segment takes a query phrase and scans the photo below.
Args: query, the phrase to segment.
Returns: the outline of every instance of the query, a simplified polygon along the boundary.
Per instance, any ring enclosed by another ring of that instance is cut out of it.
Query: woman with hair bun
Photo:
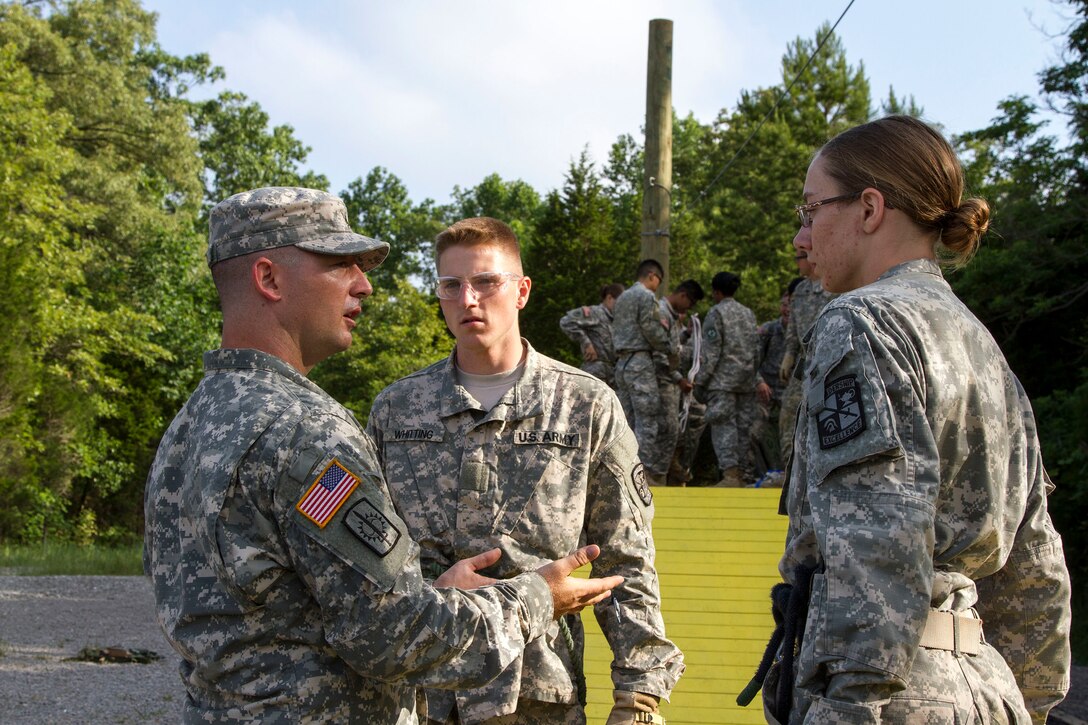
[[[1069,579],[1060,539],[1048,516],[1046,496],[1053,487],[1043,467],[1033,414],[1024,391],[988,330],[954,294],[940,272],[940,263],[966,264],[989,224],[989,205],[982,199],[963,199],[963,171],[949,143],[929,125],[907,116],[891,116],[847,130],[821,147],[808,168],[794,246],[814,267],[825,289],[842,294],[825,307],[807,339],[808,359],[786,504],[790,518],[786,549],[779,566],[785,581],[772,595],[784,620],[757,678],[765,674],[772,655],[779,655],[763,684],[764,705],[770,722],[841,723],[1041,723],[1069,688]]]

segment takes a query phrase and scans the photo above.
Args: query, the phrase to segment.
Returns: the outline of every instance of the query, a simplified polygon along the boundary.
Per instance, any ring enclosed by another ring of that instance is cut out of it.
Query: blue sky
[[[334,192],[378,165],[402,178],[414,200],[446,201],[454,186],[471,187],[491,173],[528,182],[542,194],[561,185],[565,170],[585,147],[601,163],[613,141],[623,132],[638,136],[644,116],[647,36],[651,18],[673,20],[673,103],[678,112],[709,124],[723,108],[733,108],[741,90],[777,84],[786,44],[799,36],[811,39],[822,21],[835,22],[850,0],[550,0],[546,3],[505,0],[316,0],[306,4],[281,0],[145,0],[145,6],[159,14],[158,36],[164,49],[178,55],[205,51],[227,74],[219,88],[241,91],[261,104],[276,124],[291,124],[297,137],[312,148],[309,167],[328,176]],[[1047,0],[856,0],[837,29],[851,64],[863,63],[877,102],[893,87],[898,95],[913,95],[928,119],[955,133],[985,127],[995,115],[998,101],[1013,94],[1038,96],[1038,71],[1060,59],[1061,41],[1073,15],[1065,5]],[[1050,127],[1060,134],[1060,119]]]

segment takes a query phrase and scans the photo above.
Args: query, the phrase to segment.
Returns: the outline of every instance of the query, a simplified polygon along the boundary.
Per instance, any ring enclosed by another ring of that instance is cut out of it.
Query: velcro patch
[[[324,528],[359,484],[359,479],[334,458],[314,481],[296,505],[296,509],[320,528]]]
[[[347,513],[344,518],[344,524],[351,533],[377,554],[382,557],[386,556],[396,545],[401,535],[396,525],[369,501],[365,499],[355,504]]]
[[[632,469],[631,478],[636,491],[642,502],[646,507],[650,506],[653,500],[653,495],[650,487],[647,482],[644,468],[641,462]]]
[[[824,407],[817,415],[820,443],[820,447],[825,450],[835,447],[857,436],[866,429],[866,416],[861,401],[861,391],[856,375],[846,375],[828,383],[824,386]]]
[[[391,434],[386,437],[386,441],[401,442],[425,441],[434,442],[441,442],[443,439],[443,431],[439,429],[414,428],[394,429]]]
[[[559,431],[530,431],[522,430],[515,433],[515,445],[548,444],[574,448],[578,447],[580,442],[580,433],[576,432],[571,433]]]

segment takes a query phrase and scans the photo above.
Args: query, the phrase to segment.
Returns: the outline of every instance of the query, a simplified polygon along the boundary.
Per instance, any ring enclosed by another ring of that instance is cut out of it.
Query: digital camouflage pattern
[[[614,654],[613,681],[616,688],[668,697],[683,669],[682,653],[665,637],[651,526],[654,511],[652,497],[636,453],[636,443],[614,393],[596,377],[537,353],[528,343],[522,378],[487,413],[457,380],[454,355],[398,381],[378,395],[366,428],[375,441],[392,497],[411,534],[420,543],[425,569],[437,571],[462,558],[499,546],[504,556],[486,575],[503,578],[531,570],[558,554],[565,556],[583,543],[600,544],[601,554],[593,563],[593,576],[623,575],[626,579],[594,611]],[[526,648],[523,656],[487,687],[450,694],[428,691],[428,717],[443,721],[456,702],[461,723],[476,723],[508,713],[530,701],[567,704],[580,719],[584,718],[574,683],[583,635],[579,618],[568,620],[577,649],[573,656],[557,625]]]
[[[710,309],[703,323],[703,336],[699,371],[694,382],[700,399],[706,400],[705,421],[711,428],[711,436],[719,467],[723,471],[738,466],[748,477],[752,476],[749,434],[756,417],[756,397],[758,341],[755,317],[751,310],[732,298],[724,298]]]
[[[759,378],[771,388],[771,400],[767,403],[757,399],[757,415],[752,434],[754,475],[761,477],[770,470],[781,470],[784,465],[779,434],[780,422],[781,400],[785,387],[778,374],[785,352],[785,325],[780,317],[760,325],[757,332],[759,342],[758,361]]]
[[[810,334],[801,420],[788,498],[790,525],[780,572],[788,582],[798,564],[817,567],[796,673],[792,723],[1028,722],[1044,723],[1047,711],[1062,698],[1069,685],[1070,588],[1060,539],[1047,514],[1046,496],[1052,486],[1042,464],[1033,415],[1026,395],[988,331],[954,295],[933,260],[915,260],[890,269],[877,281],[828,303]],[[984,644],[977,656],[918,646],[930,608],[963,612],[973,607],[983,621]]]
[[[654,293],[637,281],[617,298],[613,311],[613,339],[617,356],[616,373],[616,389],[622,408],[638,442],[639,457],[646,469],[656,476],[666,476],[672,455],[662,460],[659,439],[667,431],[661,420],[668,401],[662,401],[658,380],[673,351],[668,322],[663,316]]]
[[[579,345],[584,359],[588,346],[592,345],[597,354],[597,359],[593,361],[584,360],[581,369],[594,375],[614,387],[615,354],[612,337],[612,313],[603,303],[591,306],[584,306],[568,311],[560,320],[559,327],[570,339]]]
[[[680,314],[673,309],[667,298],[662,298],[658,301],[661,317],[668,324],[669,350],[668,354],[654,353],[654,357],[661,407],[659,412],[658,433],[646,457],[654,462],[654,466],[647,466],[656,474],[667,474],[678,444],[680,431],[679,424],[681,392],[678,383],[683,377],[680,365],[686,329],[681,320]]]
[[[785,388],[785,383],[780,379],[779,370],[786,351],[786,328],[781,317],[762,324],[757,328],[758,348],[758,370],[760,377],[772,390],[772,400],[780,401]]]
[[[160,626],[182,659],[180,671],[187,690],[184,722],[330,722],[417,723],[415,686],[470,687],[482,685],[516,661],[526,642],[553,628],[551,595],[544,579],[535,573],[470,592],[432,589],[420,576],[419,550],[389,500],[372,445],[350,413],[284,361],[257,350],[223,349],[204,354],[205,376],[164,435],[147,482],[144,569],[152,580]],[[325,526],[318,526],[295,507],[334,460],[359,481]]]
[[[377,267],[388,254],[389,244],[355,233],[350,227],[344,202],[337,196],[323,191],[294,187],[266,187],[236,194],[219,203],[210,213],[207,258],[210,267],[224,260],[262,250],[294,245],[305,250],[322,254],[360,256],[359,266],[365,272]]]
[[[803,342],[813,326],[820,312],[837,295],[824,290],[820,281],[805,278],[796,286],[790,300],[790,314],[786,329],[785,356],[794,361],[794,374],[790,376],[781,397],[781,408],[779,422],[779,435],[782,447],[783,459],[787,461],[792,453],[797,412],[801,402],[801,373],[805,370],[806,358],[806,350]]]

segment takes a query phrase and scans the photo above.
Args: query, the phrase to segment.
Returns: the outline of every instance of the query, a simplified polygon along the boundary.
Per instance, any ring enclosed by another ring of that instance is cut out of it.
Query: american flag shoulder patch
[[[324,528],[359,484],[359,479],[334,458],[316,479],[296,505],[296,509],[320,528]]]

